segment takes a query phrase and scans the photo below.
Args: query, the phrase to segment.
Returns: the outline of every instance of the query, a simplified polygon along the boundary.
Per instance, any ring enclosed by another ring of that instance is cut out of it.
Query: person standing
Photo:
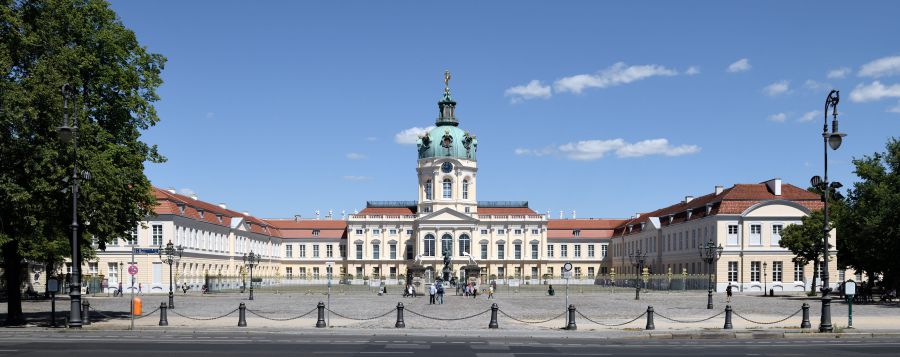
[[[138,295],[142,295],[142,283],[139,283],[138,286]]]
[[[493,299],[494,291],[494,286],[495,285],[491,284],[488,289],[488,299]]]
[[[118,287],[115,296],[122,297],[123,295],[123,284],[120,280],[118,283]]]
[[[727,303],[730,304],[731,302],[733,293],[732,292],[732,285],[729,284],[726,289]]]
[[[429,290],[429,304],[435,304],[436,293],[437,293],[436,283],[434,283],[430,285]]]
[[[437,291],[439,304],[443,304],[444,300],[444,293],[445,293],[443,285],[441,284],[442,285],[438,285]]]

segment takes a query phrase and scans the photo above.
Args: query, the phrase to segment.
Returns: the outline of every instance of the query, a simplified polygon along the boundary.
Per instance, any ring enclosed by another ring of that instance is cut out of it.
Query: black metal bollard
[[[806,303],[803,303],[802,308],[802,320],[800,328],[805,329],[807,329],[811,328],[811,325],[809,317],[809,310],[810,306]]]
[[[82,325],[89,325],[91,324],[90,315],[90,304],[88,300],[84,299],[82,303]]]
[[[575,321],[575,313],[576,309],[572,303],[568,307],[568,321],[567,325],[565,329],[568,330],[577,330],[577,327]]]
[[[164,302],[163,301],[160,305],[160,311],[159,326],[168,326],[167,315],[167,311],[168,305]]]
[[[497,320],[498,305],[494,302],[491,307],[491,319],[489,323],[489,328],[495,329],[499,327]]]
[[[395,328],[405,328],[405,324],[403,314],[404,308],[404,304],[403,306],[402,302],[398,302],[397,309],[397,319],[395,324]]]
[[[325,305],[324,303],[320,301],[317,306],[318,310],[318,318],[316,323],[316,327],[319,328],[323,328],[327,326],[324,317],[324,313]]]
[[[238,327],[245,327],[247,326],[246,319],[246,307],[244,303],[242,301],[239,306],[239,316]]]
[[[645,328],[645,330],[653,330],[655,329],[654,318],[654,309],[652,306],[648,306],[646,313],[647,317]]]
[[[731,329],[733,328],[732,321],[732,308],[730,305],[726,305],[725,312],[725,323],[723,328],[726,329]]]

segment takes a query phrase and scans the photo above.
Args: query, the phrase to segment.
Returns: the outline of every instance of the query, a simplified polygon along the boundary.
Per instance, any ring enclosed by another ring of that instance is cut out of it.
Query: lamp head
[[[75,133],[75,128],[70,126],[66,124],[58,128],[57,131],[60,139],[63,143],[67,143],[71,142],[74,137]]]
[[[828,141],[828,143],[832,150],[836,150],[840,147],[842,143],[842,138],[847,134],[836,132],[829,134]]]
[[[815,176],[814,176],[810,179],[810,183],[812,187],[819,187],[822,183],[823,181],[821,177],[817,175]]]

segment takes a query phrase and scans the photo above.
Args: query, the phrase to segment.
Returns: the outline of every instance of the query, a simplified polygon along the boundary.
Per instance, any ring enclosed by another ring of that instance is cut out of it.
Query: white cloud
[[[747,71],[751,69],[752,67],[749,62],[749,59],[743,58],[731,64],[727,68],[727,72],[734,73]]]
[[[900,74],[900,56],[894,56],[890,57],[886,57],[875,60],[861,66],[858,75],[864,77],[878,77],[895,75]]]
[[[658,65],[653,64],[628,66],[623,62],[619,62],[606,69],[600,71],[594,74],[580,74],[562,78],[554,82],[554,89],[558,92],[571,92],[577,94],[581,93],[586,88],[605,88],[633,82],[655,76],[673,76],[678,75],[677,71]]]
[[[394,141],[399,144],[416,144],[418,138],[428,133],[435,126],[429,126],[424,128],[418,127],[414,127],[403,130],[394,135]]]
[[[786,113],[780,112],[782,113],[771,114],[773,115],[768,116],[768,120],[775,122],[782,122],[786,121],[787,117]]]
[[[178,193],[185,196],[191,196],[196,195],[196,193],[193,189],[189,188],[183,188],[178,190]]]
[[[613,153],[619,158],[639,157],[653,155],[678,156],[700,152],[700,147],[692,145],[671,146],[667,139],[663,138],[639,141],[634,143],[628,143],[622,138],[607,140],[587,140],[567,143],[556,147],[548,147],[541,149],[525,149],[521,148],[514,150],[517,155],[543,156],[553,154],[559,154],[570,160],[587,161],[600,159],[608,154]]]
[[[896,84],[888,86],[882,84],[877,80],[868,85],[862,84],[857,85],[853,90],[850,95],[851,100],[855,102],[864,102],[875,101],[887,98],[895,98],[900,97],[900,84]]]
[[[814,80],[810,79],[809,79],[804,82],[804,87],[810,90],[820,92],[828,90],[831,85],[827,83],[818,82]]]
[[[355,176],[349,175],[347,176],[343,176],[343,179],[349,181],[363,181],[372,179],[372,177],[368,176]]]
[[[763,92],[770,96],[776,96],[785,93],[789,91],[789,84],[790,82],[786,80],[784,80],[777,82],[773,83],[767,86],[763,90]]]
[[[690,76],[695,75],[700,73],[700,71],[699,67],[695,66],[690,66],[685,72],[686,75]]]
[[[834,69],[829,71],[827,75],[827,78],[832,79],[838,79],[846,77],[852,70],[850,68],[846,67],[842,67],[840,68]]]
[[[538,98],[546,99],[552,97],[551,88],[549,85],[544,85],[538,80],[532,80],[526,85],[521,85],[508,88],[504,94],[507,97],[511,97],[511,102],[517,103],[523,100]]]
[[[819,116],[821,112],[816,110],[812,110],[814,111],[809,111],[805,113],[799,118],[798,119],[799,122],[806,122],[811,121],[815,119]]]
[[[358,160],[365,159],[366,157],[364,154],[352,152],[346,155],[346,158],[350,160]]]
[[[888,109],[887,112],[896,113],[900,113],[900,101],[898,101],[897,105]]]

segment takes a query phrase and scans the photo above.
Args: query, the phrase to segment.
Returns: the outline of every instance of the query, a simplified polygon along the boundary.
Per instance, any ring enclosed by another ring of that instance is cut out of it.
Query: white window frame
[[[741,244],[740,239],[740,225],[736,224],[731,224],[729,223],[726,228],[726,245],[731,246],[738,246]]]
[[[785,225],[781,222],[777,222],[772,224],[771,229],[771,234],[770,245],[775,246],[780,246],[781,233],[782,233]]]

